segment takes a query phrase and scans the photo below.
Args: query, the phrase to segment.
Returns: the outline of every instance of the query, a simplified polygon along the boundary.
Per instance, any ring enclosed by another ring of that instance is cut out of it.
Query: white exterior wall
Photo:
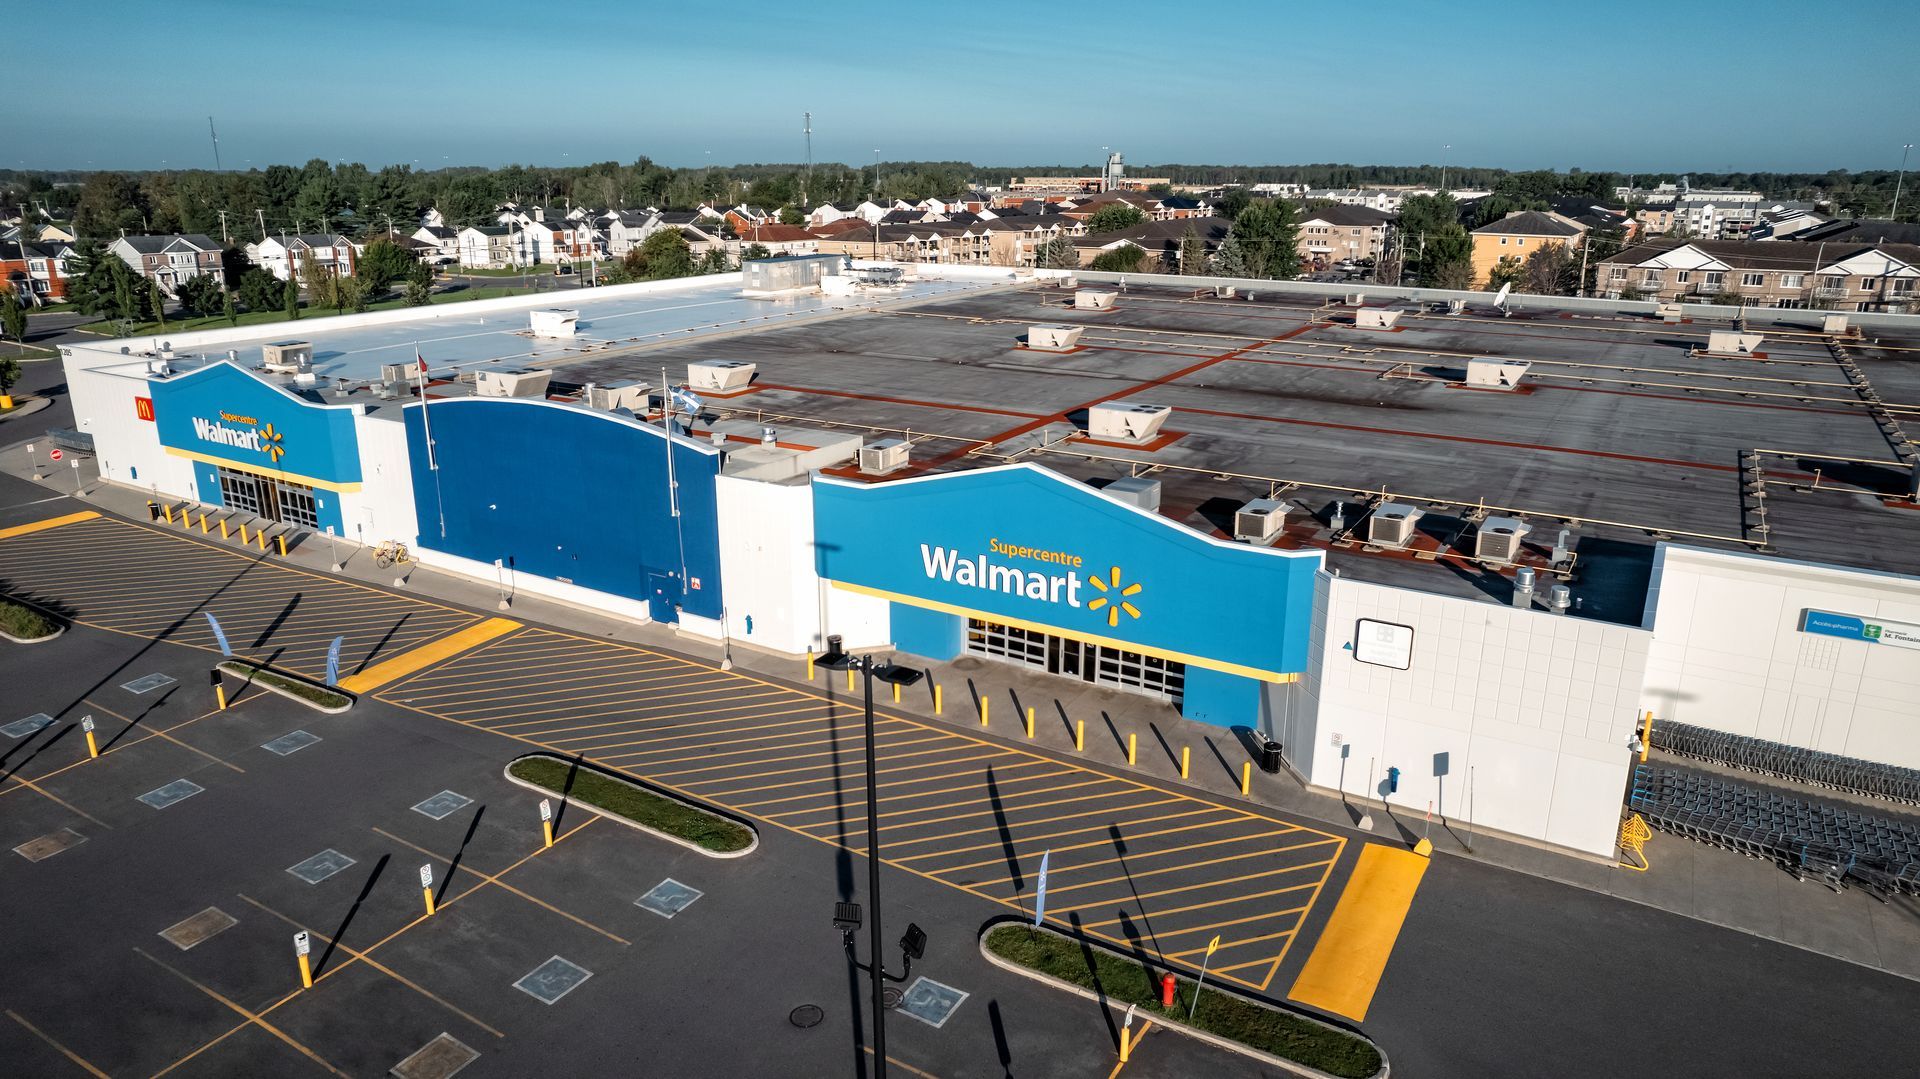
[[[890,606],[885,600],[826,587],[814,572],[814,527],[812,493],[809,483],[769,483],[722,475],[716,485],[722,578],[729,635],[734,641],[788,654],[823,650],[827,633],[840,633],[850,645],[875,645],[890,642]],[[828,614],[823,625],[822,604]],[[751,634],[745,622],[752,617]]]
[[[347,530],[344,538],[367,545],[393,539],[417,548],[419,533],[405,430],[397,408],[392,408],[390,416],[362,413],[354,418],[362,482],[360,492],[342,495],[342,520]],[[316,492],[317,497],[335,497],[329,492]]]
[[[1627,745],[1636,730],[1637,703],[1652,635],[1645,630],[1320,575],[1310,662],[1288,716],[1276,705],[1274,723],[1289,756],[1315,786],[1389,801],[1404,818],[1432,811],[1449,819],[1600,855],[1611,855],[1633,756]],[[1413,627],[1412,661],[1407,671],[1358,662],[1351,651],[1361,617]],[[1398,793],[1383,796],[1388,767],[1401,769]],[[1445,776],[1436,776],[1438,754],[1446,754]]]
[[[199,499],[191,461],[166,453],[159,441],[157,424],[137,418],[135,398],[149,395],[145,364],[142,359],[113,356],[124,361],[82,371],[71,359],[76,353],[72,347],[61,348],[77,430],[93,436],[101,478],[168,497]]]
[[[1799,628],[1805,609],[1920,624],[1920,579],[1754,555],[1662,545],[1657,555],[1649,600],[1654,634],[1641,706],[1664,719],[1907,767],[1920,765],[1920,650],[1801,632]]]

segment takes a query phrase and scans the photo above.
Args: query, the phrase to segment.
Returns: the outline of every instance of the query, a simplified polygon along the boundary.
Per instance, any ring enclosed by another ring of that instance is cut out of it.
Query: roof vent
[[[1355,328],[1385,330],[1394,328],[1402,312],[1396,309],[1382,308],[1361,308],[1355,311]]]
[[[1395,549],[1405,549],[1413,538],[1417,521],[1424,515],[1424,511],[1411,505],[1386,501],[1377,507],[1368,520],[1368,542],[1374,546]]]
[[[755,363],[746,361],[725,360],[721,361],[708,361],[688,364],[686,378],[688,389],[713,393],[735,392],[745,390],[751,383],[757,368]]]
[[[1466,385],[1470,387],[1511,391],[1517,389],[1531,365],[1526,361],[1488,357],[1470,359],[1467,368]]]
[[[1524,537],[1530,530],[1526,524],[1514,517],[1491,516],[1481,522],[1475,537],[1475,558],[1480,561],[1504,565],[1512,563],[1519,555]]]
[[[1763,335],[1725,331],[1710,331],[1706,352],[1711,355],[1724,356],[1751,356],[1757,351],[1763,340]]]
[[[543,309],[530,312],[530,327],[532,335],[537,338],[565,339],[575,337],[579,316],[578,310],[568,309]]]
[[[1256,499],[1246,503],[1236,511],[1234,521],[1234,535],[1236,539],[1263,546],[1272,545],[1282,533],[1288,509],[1287,502],[1271,499]]]
[[[1068,352],[1077,347],[1077,343],[1083,331],[1083,327],[1073,326],[1043,325],[1031,325],[1028,331],[1025,342],[1027,349],[1050,352]]]
[[[858,454],[858,471],[868,475],[886,475],[906,467],[909,462],[909,445],[905,440],[897,438],[884,438],[862,446]]]
[[[1108,290],[1080,289],[1074,293],[1074,308],[1082,310],[1105,311],[1113,309],[1118,294],[1114,291]]]
[[[1172,410],[1169,406],[1145,403],[1114,403],[1097,405],[1089,409],[1087,435],[1092,438],[1106,441],[1141,444],[1151,441],[1157,436]]]
[[[1161,503],[1161,484],[1158,480],[1142,477],[1127,477],[1113,481],[1103,488],[1103,492],[1121,501],[1139,508],[1157,512]]]

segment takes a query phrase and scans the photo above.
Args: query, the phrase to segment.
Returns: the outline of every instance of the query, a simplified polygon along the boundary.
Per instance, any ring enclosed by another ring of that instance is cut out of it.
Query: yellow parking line
[[[579,751],[591,753],[602,761],[621,760],[667,754],[665,758],[654,763],[672,763],[679,760],[709,761],[767,752],[767,746],[753,746],[721,752],[709,751],[711,746],[742,745],[742,740],[733,736],[735,732],[729,730],[721,732],[704,732],[699,736],[710,740],[684,745],[609,754],[605,750],[624,748],[631,745],[646,744],[649,740],[580,747]],[[794,749],[822,745],[843,745],[851,749],[861,748],[860,742],[848,737],[830,737],[803,741],[780,741],[779,749]],[[574,742],[580,739],[559,739],[560,744]],[[815,720],[791,721],[806,724]]]
[[[1132,851],[1124,855],[1054,867],[1050,871],[1050,879],[1056,879],[1067,873],[1090,868],[1124,862],[1136,864],[1143,860],[1196,849],[1264,839],[1301,830],[1297,828],[1284,828],[1269,831],[1249,833],[1150,851]],[[1279,853],[1293,848],[1289,847],[1261,851],[1270,854]],[[997,883],[1002,881],[980,881],[982,885]]]
[[[702,792],[699,797],[720,800],[739,794],[778,789],[789,789],[800,785],[826,782],[851,783],[864,777],[864,759],[857,758],[848,762],[846,771],[838,775],[830,773],[807,779],[789,779],[781,782],[751,787]],[[990,758],[992,753],[984,753],[976,757],[926,762],[889,769],[892,773],[901,773]],[[700,784],[724,782],[724,778],[696,781]],[[792,770],[803,772],[831,766],[824,765]]]
[[[481,622],[405,652],[341,681],[340,688],[351,693],[367,692],[416,672],[475,646],[521,628],[521,623],[502,618],[490,618]]]
[[[464,863],[460,868],[461,872],[480,877],[484,881],[490,883],[623,945],[631,945],[630,941],[517,888],[499,879],[498,875],[486,873]],[[419,846],[378,827],[373,827],[373,831],[393,841],[408,847],[421,854],[452,865],[451,860],[442,855]]]
[[[817,791],[745,803],[737,803],[734,808],[747,809],[806,799],[833,798],[834,802],[811,809],[789,811],[793,813],[828,812],[842,807],[838,803],[839,799],[855,795],[854,791],[846,789],[837,789],[830,791]],[[919,778],[911,778],[875,784],[877,790],[921,783]],[[1039,759],[1007,765],[1008,770],[1018,767],[1036,767],[1050,762]],[[1039,778],[1074,769],[1060,769],[1054,772],[1026,778]],[[764,819],[772,820],[789,814],[763,815]],[[918,791],[892,797],[919,797]],[[791,828],[801,827],[794,825],[782,825]],[[977,760],[987,758],[971,758]]]
[[[651,750],[637,750],[615,755],[622,757],[642,756],[657,753],[686,752],[705,745],[737,743],[742,735],[752,732],[818,724],[829,717],[817,715],[744,727],[730,725],[739,722],[741,717],[728,717],[691,723],[674,723],[658,730],[677,731],[690,727],[702,728],[724,726],[724,730],[691,730],[676,734],[669,734],[594,747],[592,751],[601,755],[606,750],[694,739],[705,739],[711,741],[685,741],[680,746],[665,746]],[[751,718],[764,718],[814,711],[818,705],[808,705],[800,708],[762,713]]]
[[[1150,917],[1162,918],[1191,911],[1229,905],[1291,893],[1313,887],[1310,883],[1263,892],[1241,894],[1219,900],[1205,902],[1182,907],[1150,911]],[[1118,924],[1128,919],[1123,917],[1082,924],[1081,928],[1086,929]],[[1061,909],[1060,914],[1065,915],[1071,911]],[[1137,898],[1143,900],[1150,897],[1143,895]],[[1073,910],[1088,909],[1085,907],[1073,908]],[[1094,907],[1100,904],[1089,904]]]
[[[251,1023],[257,1025],[335,1075],[350,1079],[347,1073],[335,1067],[305,1045],[265,1020],[261,1014],[247,1009],[140,948],[135,946],[134,951],[161,967],[226,1007],[242,1016]]]
[[[685,694],[661,695],[636,698],[626,702],[607,702],[622,706],[593,711],[574,712],[563,715],[550,715],[542,719],[511,722],[498,721],[532,713],[524,709],[488,719],[467,714],[466,721],[489,730],[503,731],[534,727],[543,736],[621,726],[645,727],[680,718],[715,714],[743,709],[763,708],[781,701],[763,693],[757,700],[749,698],[731,698],[739,702],[722,707],[688,712],[675,710],[685,705],[661,704],[682,697],[703,697],[699,690]],[[598,723],[552,726],[542,724],[568,724],[580,719],[599,719],[609,716],[621,717]],[[602,737],[603,735],[584,735],[580,738]]]
[[[1203,828],[1222,826],[1251,818],[1243,816],[1224,820],[1209,820],[1128,837],[1128,841]],[[1020,837],[1023,841],[1032,842],[1092,831],[1108,831],[1119,826],[1118,821],[1101,823],[1033,836]],[[1200,808],[1125,822],[1135,825],[1202,815],[1219,812],[1218,807],[1204,806]],[[932,853],[912,856],[899,861],[910,861],[1002,847],[998,841]],[[995,863],[1002,859],[994,858],[933,871],[938,875]],[[1111,844],[1110,837],[1055,849],[1064,851]],[[1128,808],[1142,808],[1179,802],[1179,799],[1164,799]],[[1072,815],[1068,818],[1090,816],[1092,812]]]
[[[1164,941],[1168,938],[1191,934],[1216,933],[1225,928],[1250,922],[1262,921],[1289,914],[1303,913],[1311,909],[1311,903],[1297,907],[1275,911],[1267,911],[1240,918],[1211,922],[1192,926],[1157,930],[1155,936],[1157,941]],[[1204,952],[1205,946],[1175,952],[1162,952],[1163,957],[1170,958]],[[1288,933],[1299,931],[1297,926]]]
[[[1291,999],[1358,1022],[1363,1021],[1429,861],[1427,857],[1380,844],[1364,845],[1352,874],[1324,930],[1288,994]]]
[[[35,1035],[59,1052],[76,1065],[98,1079],[109,1079],[108,1075],[12,1010],[8,1009],[5,1013],[27,1030]]]
[[[845,757],[849,761],[859,757],[864,765],[861,744],[850,740],[845,745],[835,749],[767,758],[752,763],[756,765],[808,759]],[[649,777],[663,778],[717,771],[734,771],[740,767],[740,761],[725,764],[672,771],[648,772]],[[944,741],[944,736],[936,731],[925,737],[882,743],[882,748],[890,749],[910,745],[920,745]],[[756,771],[757,775],[765,776],[833,767],[835,762],[830,760],[826,763],[803,766],[798,768],[765,772]],[[935,749],[916,754],[892,755],[881,760],[918,756],[942,750]]]
[[[61,527],[67,525],[98,518],[100,515],[94,511],[81,511],[34,522],[0,529],[0,541]]]
[[[980,780],[951,787],[933,788],[877,798],[879,803],[903,800],[929,798],[958,791],[970,791],[978,788]],[[1009,784],[1053,777],[1072,773],[1080,770],[1061,766],[1051,771],[1018,776],[1005,781]],[[812,808],[786,811],[766,815],[769,820],[776,820],[787,817],[832,811],[839,807],[829,805]]]
[[[616,688],[594,693],[562,693],[569,707],[581,706],[588,710],[537,720],[523,720],[498,724],[507,728],[537,725],[542,722],[561,721],[627,713],[640,714],[661,710],[662,703],[689,697],[716,699],[713,688],[726,688],[726,677],[697,680],[678,675],[669,675],[643,681],[666,681],[665,689],[679,692],[641,691],[630,688]],[[550,702],[554,694],[550,691],[546,693],[514,693],[509,696],[496,696],[496,702],[478,707],[460,706],[463,717],[472,723],[489,724],[530,714],[528,703],[537,711],[543,700]],[[763,690],[716,697],[722,699],[772,696],[778,691]]]
[[[1098,880],[1052,887],[1051,894],[1059,894],[1069,891],[1139,880],[1169,873],[1185,872],[1238,860],[1266,856],[1279,852],[1255,851],[1197,862],[1188,862],[1160,868],[1127,873]],[[1311,863],[1304,863],[1291,868],[1312,868],[1327,865],[1329,860]],[[1331,841],[1322,840],[1301,846],[1320,845]]]
[[[1331,863],[1319,862],[1279,868],[1235,877],[1203,882],[1134,895],[1136,901],[1242,883],[1248,881],[1295,873],[1305,870],[1323,868]],[[1082,908],[1060,908],[1063,914],[1069,910]],[[1312,884],[1303,884],[1298,888],[1309,888]]]

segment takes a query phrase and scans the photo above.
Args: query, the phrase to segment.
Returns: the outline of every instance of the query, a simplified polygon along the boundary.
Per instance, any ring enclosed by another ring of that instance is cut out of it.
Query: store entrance
[[[1039,669],[1048,673],[1169,701],[1178,707],[1184,696],[1185,664],[1117,648],[970,617],[965,648],[970,652]]]
[[[220,466],[218,475],[223,505],[238,512],[296,526],[318,528],[317,505],[313,488],[282,479]]]

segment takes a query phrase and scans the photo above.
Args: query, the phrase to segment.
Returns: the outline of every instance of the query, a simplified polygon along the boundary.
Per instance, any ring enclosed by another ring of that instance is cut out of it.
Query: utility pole
[[[1443,157],[1442,174],[1439,193],[1444,194],[1447,189],[1447,176],[1448,158],[1450,154],[1450,143],[1443,145]]]
[[[217,132],[215,131],[213,118],[209,116],[209,128],[215,160],[215,171],[221,171],[221,165],[218,144]]]
[[[1898,210],[1901,199],[1905,172],[1909,154],[1914,144],[1904,144],[1901,164],[1896,186],[1896,191],[1893,202],[1891,216],[1894,221],[1898,221]]]
[[[223,245],[230,245],[231,243],[228,231],[227,220],[228,210],[222,209],[216,211],[220,217]]]
[[[256,214],[259,225],[261,242],[264,242],[268,237],[267,231],[264,224],[264,210],[256,207]]]

